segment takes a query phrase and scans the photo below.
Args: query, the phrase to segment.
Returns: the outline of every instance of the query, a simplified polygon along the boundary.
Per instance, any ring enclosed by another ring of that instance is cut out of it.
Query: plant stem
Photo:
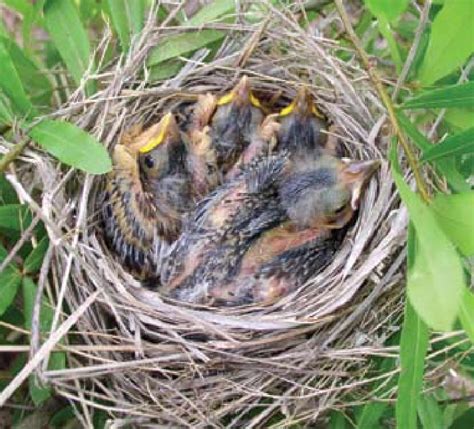
[[[406,155],[408,163],[414,175],[415,181],[420,195],[425,202],[430,202],[430,197],[427,188],[422,178],[416,158],[407,140],[401,130],[395,111],[393,104],[383,84],[375,66],[371,64],[369,58],[353,28],[349,18],[344,7],[342,0],[335,0],[335,4],[343,23],[344,27],[362,62],[367,71],[370,78],[387,110],[389,118],[395,133]]]

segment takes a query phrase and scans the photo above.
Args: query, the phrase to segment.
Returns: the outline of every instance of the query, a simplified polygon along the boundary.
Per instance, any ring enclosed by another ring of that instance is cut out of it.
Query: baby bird
[[[209,305],[240,305],[254,303],[270,303],[300,286],[329,263],[339,244],[333,231],[343,228],[352,217],[357,208],[363,185],[375,170],[378,162],[348,162],[326,155],[317,158],[311,157],[305,160],[294,160],[285,153],[267,156],[255,160],[235,178],[220,188],[198,206],[193,221],[184,232],[171,251],[172,256],[165,268],[162,292],[178,300]]]
[[[105,225],[105,238],[125,266],[141,279],[157,278],[163,256],[169,245],[179,236],[183,214],[192,208],[193,201],[188,173],[186,169],[186,157],[185,146],[176,122],[172,114],[168,113],[156,124],[143,131],[139,128],[132,131],[121,143],[116,145],[112,156],[114,168],[107,178],[102,215]]]
[[[308,90],[303,86],[298,92],[291,104],[281,110],[279,114],[281,125],[278,134],[278,149],[285,150],[298,157],[313,153],[313,156],[319,156],[323,154],[326,140],[326,136],[322,131],[327,131],[327,125],[323,117],[318,111],[314,103],[313,98]]]
[[[259,100],[253,95],[248,77],[244,75],[239,83],[227,94],[216,100],[216,108],[211,120],[209,134],[216,153],[218,167],[224,176],[234,164],[252,140],[253,136],[258,131],[258,126],[262,123],[264,116]]]

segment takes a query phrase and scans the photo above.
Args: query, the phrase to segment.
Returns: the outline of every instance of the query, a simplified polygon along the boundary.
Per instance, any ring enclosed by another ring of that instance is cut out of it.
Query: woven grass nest
[[[38,148],[25,152],[22,184],[34,169],[35,185],[43,190],[39,203],[52,243],[41,271],[59,308],[65,303],[77,320],[68,341],[68,369],[52,371],[39,368],[38,373],[60,394],[72,400],[85,425],[91,422],[91,408],[105,409],[115,417],[116,428],[125,422],[141,427],[156,423],[170,427],[287,427],[295,423],[310,426],[330,409],[344,408],[349,394],[353,403],[370,399],[369,357],[388,353],[382,345],[402,312],[401,284],[406,213],[399,206],[387,165],[384,161],[366,190],[355,224],[351,227],[331,264],[303,287],[270,306],[249,306],[241,308],[197,308],[167,299],[146,288],[125,271],[104,244],[98,218],[96,201],[103,186],[103,178],[66,169]],[[311,90],[319,107],[335,127],[335,133],[347,154],[354,159],[386,159],[388,137],[383,137],[384,110],[367,77],[349,50],[347,63],[335,55],[340,45],[321,36],[326,26],[339,24],[335,14],[302,31],[293,14],[269,9],[264,25],[247,23],[245,13],[240,18],[241,23],[229,25],[227,37],[212,63],[201,62],[208,50],[195,53],[173,79],[148,83],[144,63],[149,51],[163,36],[185,30],[171,29],[149,22],[126,58],[117,59],[99,78],[101,90],[88,100],[81,87],[55,115],[90,131],[111,149],[125,130],[137,122],[153,123],[169,110],[175,111],[195,100],[198,94],[209,92],[221,94],[230,89],[244,73],[249,76],[257,93],[268,99],[281,91],[280,100],[291,99],[302,83]],[[106,34],[100,47],[104,50],[111,37]]]

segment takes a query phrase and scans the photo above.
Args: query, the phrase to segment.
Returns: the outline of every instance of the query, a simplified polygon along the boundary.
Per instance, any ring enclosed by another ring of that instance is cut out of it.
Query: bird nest
[[[22,158],[26,165],[18,170],[23,189],[41,188],[42,194],[36,207],[47,227],[51,243],[44,262],[39,283],[46,285],[58,308],[54,327],[75,323],[70,335],[58,347],[67,352],[67,368],[59,370],[38,369],[38,374],[75,405],[78,415],[89,425],[93,407],[106,410],[119,421],[143,425],[155,423],[177,427],[285,427],[294,422],[312,422],[331,409],[343,408],[350,401],[359,403],[369,398],[371,386],[370,357],[389,353],[383,346],[402,312],[401,284],[406,214],[399,206],[387,164],[383,162],[367,187],[356,218],[331,263],[304,286],[270,305],[221,308],[196,307],[167,299],[155,291],[145,288],[126,271],[104,244],[97,207],[104,178],[68,169],[39,149],[30,147]],[[115,60],[98,79],[101,90],[88,99],[84,94],[85,83],[54,116],[74,123],[92,133],[111,150],[125,130],[137,123],[153,123],[168,111],[181,112],[201,94],[208,92],[223,94],[244,74],[250,77],[254,90],[269,105],[291,99],[301,84],[310,89],[319,108],[332,123],[331,133],[350,157],[356,159],[385,159],[389,137],[383,135],[384,109],[367,76],[356,61],[353,52],[322,36],[324,27],[341,25],[334,14],[303,30],[292,14],[269,8],[264,23],[254,24],[241,14],[239,24],[222,24],[229,31],[211,63],[203,61],[210,51],[202,49],[183,62],[181,70],[172,79],[151,81],[145,63],[150,51],[163,36],[184,31],[149,22],[126,57]],[[112,38],[106,34],[97,53],[98,59]],[[70,317],[60,311],[67,307]]]

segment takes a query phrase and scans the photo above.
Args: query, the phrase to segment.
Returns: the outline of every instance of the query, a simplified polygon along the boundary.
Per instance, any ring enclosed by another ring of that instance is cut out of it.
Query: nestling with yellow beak
[[[122,263],[141,279],[158,278],[162,259],[169,246],[180,234],[183,215],[191,209],[194,203],[188,173],[186,167],[186,148],[174,117],[168,112],[160,122],[143,131],[138,127],[125,136],[121,144],[116,145],[112,154],[114,169],[107,177],[102,214],[105,225],[105,236],[110,247],[115,251]]]

